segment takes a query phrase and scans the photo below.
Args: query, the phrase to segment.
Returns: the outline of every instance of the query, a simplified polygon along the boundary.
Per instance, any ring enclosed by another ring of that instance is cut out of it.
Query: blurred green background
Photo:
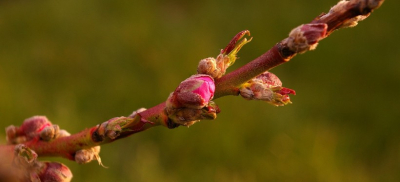
[[[272,70],[283,82],[285,87],[296,89],[297,95],[292,97],[293,104],[277,108],[262,102],[247,101],[239,97],[226,97],[216,100],[222,111],[216,121],[204,121],[189,128],[181,127],[171,130],[161,127],[157,127],[116,142],[102,146],[101,157],[107,169],[93,162],[84,166],[61,158],[46,158],[46,160],[60,161],[69,166],[74,175],[73,181],[313,181],[400,181],[400,82],[399,19],[397,14],[400,1],[388,1],[370,17],[354,28],[337,31],[321,43],[316,50],[296,57],[291,61]],[[240,58],[230,70],[237,68],[262,54],[275,44],[287,36],[292,28],[309,21],[335,4],[337,0],[320,1],[312,0],[293,1],[289,0],[274,1],[270,0],[245,2],[241,1],[107,1],[103,0],[37,1],[16,1],[6,0],[0,2],[0,129],[12,124],[20,125],[25,119],[34,115],[46,115],[52,122],[74,134],[116,116],[128,115],[139,107],[151,107],[165,100],[181,81],[195,73],[198,61],[203,58],[217,55],[237,32],[248,29],[254,38],[252,42],[244,47],[239,54]],[[6,143],[3,128],[0,132],[0,144]]]

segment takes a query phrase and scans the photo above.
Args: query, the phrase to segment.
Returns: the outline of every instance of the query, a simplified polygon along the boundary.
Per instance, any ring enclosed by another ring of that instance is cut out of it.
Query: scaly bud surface
[[[244,84],[239,88],[240,94],[242,97],[248,100],[261,100],[271,104],[275,106],[283,106],[292,102],[290,100],[289,94],[295,94],[294,90],[282,87],[282,83],[279,78],[275,75],[269,72],[266,72],[256,77]]]
[[[284,43],[288,45],[289,49],[297,53],[303,53],[307,51],[315,49],[318,43],[318,41],[324,38],[326,34],[328,26],[324,23],[310,23],[308,24],[304,24],[297,27],[291,31],[288,38],[283,41]]]
[[[36,180],[38,178],[43,182],[68,182],[72,180],[73,175],[69,168],[63,164],[62,163],[54,162],[41,162],[40,169],[33,175],[31,176],[37,176]]]
[[[33,117],[26,119],[20,127],[19,130],[20,130],[20,134],[18,135],[23,135],[27,137],[27,140],[30,140],[36,137],[39,137],[41,131],[47,127],[52,125],[52,123],[44,116],[33,116]]]
[[[104,167],[101,161],[101,159],[99,155],[100,151],[100,146],[97,146],[86,149],[78,150],[75,154],[75,161],[80,164],[83,164],[91,162],[91,161],[96,159],[100,165]]]
[[[250,35],[250,33],[247,29],[243,31],[239,32],[230,42],[225,48],[221,50],[220,54],[218,55],[216,59],[211,57],[203,59],[199,62],[198,68],[197,70],[198,74],[205,74],[209,75],[214,78],[219,78],[223,76],[226,72],[226,70],[229,66],[233,65],[237,58],[237,54],[242,47],[246,44],[252,40],[252,38],[251,37],[248,41],[246,38],[242,39],[242,38],[246,35]],[[241,38],[242,40],[238,43],[238,42]]]
[[[215,119],[216,115],[219,111],[214,103],[210,104],[215,92],[215,87],[214,80],[211,76],[203,74],[198,74],[192,76],[180,83],[180,84],[174,92],[170,94],[166,102],[166,106],[165,110],[170,120],[180,125],[189,126],[202,119]]]
[[[59,133],[60,129],[58,125],[52,125],[50,126],[46,126],[39,134],[41,139],[45,141],[49,141],[58,137],[59,135]]]

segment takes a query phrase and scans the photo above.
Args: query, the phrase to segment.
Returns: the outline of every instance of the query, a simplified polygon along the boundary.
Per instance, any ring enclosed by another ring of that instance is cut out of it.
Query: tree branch
[[[314,49],[319,40],[327,37],[334,31],[341,28],[352,27],[356,25],[358,21],[362,20],[369,16],[372,11],[378,8],[385,0],[352,0],[350,1],[341,1],[331,9],[328,13],[320,15],[309,23],[296,28],[290,33],[289,37],[276,44],[268,51],[257,58],[238,69],[227,74],[219,78],[215,78],[215,88],[214,99],[229,95],[238,95],[240,86],[255,77],[279,65],[287,62],[299,53]],[[40,156],[61,156],[72,160],[76,160],[76,152],[83,149],[88,149],[100,145],[106,144],[144,130],[161,125],[172,129],[180,125],[171,120],[166,112],[166,103],[164,102],[146,110],[140,110],[127,117],[121,117],[113,118],[103,123],[70,136],[61,137],[48,141],[44,141],[37,138],[22,143],[33,150]],[[14,145],[8,145],[4,146],[0,146],[0,151],[2,155],[13,151]],[[232,43],[221,52],[228,52],[232,51]],[[207,109],[213,108],[207,105]],[[239,38],[244,35],[242,33]]]

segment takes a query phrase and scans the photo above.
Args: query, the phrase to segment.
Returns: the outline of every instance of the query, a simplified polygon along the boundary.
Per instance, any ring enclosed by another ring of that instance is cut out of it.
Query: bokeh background
[[[181,127],[171,130],[161,127],[157,127],[116,142],[102,146],[101,157],[106,169],[93,162],[82,166],[62,158],[46,158],[42,160],[60,161],[69,166],[74,175],[73,181],[307,181],[400,181],[400,82],[399,19],[397,14],[400,1],[388,1],[383,6],[355,28],[340,30],[321,42],[316,50],[296,57],[291,61],[272,70],[283,82],[285,86],[297,90],[297,95],[292,97],[293,104],[283,107],[274,107],[263,102],[247,101],[239,97],[224,97],[217,100],[222,112],[215,121],[204,121],[189,128]],[[52,121],[73,134],[116,116],[124,116],[141,107],[151,107],[165,100],[181,81],[195,73],[198,61],[203,58],[217,55],[237,32],[248,29],[254,38],[252,42],[244,47],[239,54],[240,58],[230,70],[237,68],[262,54],[275,44],[287,36],[291,29],[314,18],[322,12],[327,12],[338,0],[265,1],[153,1],[114,1],[96,0],[42,1],[0,1],[0,129],[10,125],[20,125],[23,120],[34,115],[45,115]],[[3,128],[0,132],[0,144],[6,143]]]

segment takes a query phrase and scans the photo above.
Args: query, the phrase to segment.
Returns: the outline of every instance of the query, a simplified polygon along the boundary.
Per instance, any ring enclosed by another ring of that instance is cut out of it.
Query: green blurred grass
[[[396,1],[388,1],[366,20],[353,29],[340,30],[327,39],[321,42],[317,50],[295,57],[292,61],[273,70],[281,79],[285,86],[297,90],[297,95],[292,97],[293,105],[276,108],[261,102],[250,102],[237,97],[226,97],[217,100],[222,112],[215,121],[204,121],[189,128],[182,127],[172,130],[159,127],[102,147],[101,157],[108,170],[94,163],[79,165],[64,159],[50,158],[67,164],[74,173],[74,181],[400,181],[400,111],[400,86],[398,32],[399,22],[395,12],[400,3]],[[298,25],[309,21],[337,2],[333,0],[325,1],[306,0],[300,1],[254,1],[245,3],[241,1],[143,1],[71,1],[0,1],[0,129],[12,124],[19,125],[26,118],[35,115],[45,115],[53,122],[73,133],[92,126],[116,116],[127,115],[137,108],[153,106],[165,100],[178,83],[195,72],[198,61],[203,58],[216,55],[238,31],[249,29],[255,38],[239,52],[240,58],[231,70],[235,69],[260,55],[286,36],[291,29]],[[4,129],[0,134],[0,142],[5,144]]]

